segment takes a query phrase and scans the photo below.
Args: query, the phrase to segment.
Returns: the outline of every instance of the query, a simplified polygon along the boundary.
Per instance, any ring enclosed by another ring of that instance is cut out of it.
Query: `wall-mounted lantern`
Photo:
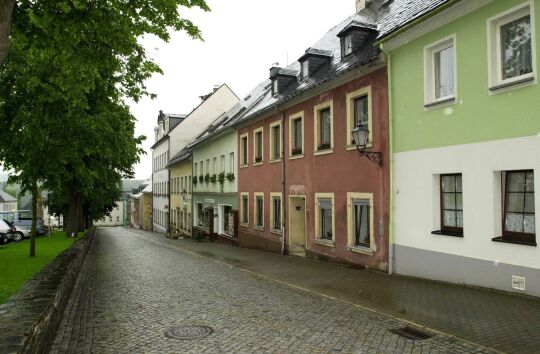
[[[383,152],[366,152],[365,150],[368,144],[369,138],[369,130],[366,125],[360,125],[355,128],[352,132],[352,137],[355,144],[360,155],[362,155],[366,157],[373,162],[379,164],[382,168],[383,162]]]

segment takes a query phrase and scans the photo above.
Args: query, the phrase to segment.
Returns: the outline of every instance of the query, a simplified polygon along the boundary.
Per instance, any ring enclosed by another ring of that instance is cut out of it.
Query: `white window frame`
[[[345,57],[353,53],[353,48],[352,33],[350,33],[344,37],[343,40],[343,47],[344,57]]]
[[[277,78],[274,78],[272,82],[272,92],[273,96],[275,96],[279,94],[279,82]]]
[[[314,155],[321,155],[325,154],[332,153],[334,148],[334,110],[333,108],[334,104],[333,100],[329,100],[314,106],[314,115],[313,119],[314,123]],[[321,150],[318,150],[320,137],[320,112],[326,109],[330,109],[330,148]]]
[[[250,203],[249,202],[249,193],[247,192],[242,192],[241,194],[240,203],[240,207],[239,224],[242,226],[249,226],[250,215],[249,210]],[[247,202],[246,219],[247,223],[243,221],[243,213],[244,211],[243,200],[244,196],[247,200]]]
[[[305,130],[304,125],[305,127],[304,111],[295,113],[289,116],[289,159],[296,159],[304,157],[305,153]],[[294,138],[295,134],[294,129],[294,121],[297,119],[301,119],[302,139],[302,153],[297,155],[293,155],[292,152],[294,145]]]
[[[264,127],[260,127],[258,128],[253,130],[253,165],[256,166],[260,165],[264,163]],[[257,134],[261,132],[261,161],[259,162],[256,161],[257,155]]]
[[[335,202],[334,193],[315,193],[315,226],[314,228],[315,232],[314,239],[315,243],[326,246],[333,247],[335,246],[335,240],[336,236],[335,231],[336,222],[335,217]],[[320,199],[331,199],[332,205],[332,240],[327,240],[320,238],[320,224],[319,220],[320,210]]]
[[[244,168],[248,166],[249,164],[249,134],[247,133],[243,133],[245,134],[240,135],[240,147],[239,145],[240,151],[240,159],[239,164],[240,168]],[[245,138],[246,149],[245,150],[247,156],[244,156],[244,153],[243,142]],[[246,161],[246,163],[243,162]]]
[[[234,152],[230,152],[229,155],[229,169],[228,173],[236,174],[235,163],[235,154]]]
[[[456,33],[450,35],[439,40],[424,47],[424,104],[426,108],[438,104],[450,102],[455,102],[457,95],[457,58]],[[436,89],[435,85],[436,77],[436,70],[435,55],[445,49],[449,48],[454,47],[454,59],[453,63],[454,69],[454,90],[453,94],[447,96],[436,98]]]
[[[487,20],[488,45],[488,67],[489,89],[491,93],[500,89],[517,84],[535,84],[537,81],[536,75],[537,71],[536,62],[536,38],[534,1],[527,1],[523,3],[497,15],[492,17]],[[501,41],[500,28],[509,23],[527,15],[529,13],[531,22],[531,34],[532,72],[512,78],[503,80],[502,75]]]
[[[374,231],[374,197],[372,193],[347,192],[347,240],[348,238],[347,249],[350,251],[373,256],[376,251],[376,247]],[[355,245],[354,225],[354,221],[353,217],[354,213],[354,207],[353,200],[369,200],[370,213],[369,217],[370,241],[370,248]]]
[[[265,218],[265,210],[264,193],[262,192],[255,192],[253,202],[254,200],[253,206],[254,204],[254,214],[253,212],[254,219],[254,223],[253,221],[254,228],[260,230],[264,230]],[[257,197],[262,197],[262,225],[258,225],[257,222],[258,215],[257,204]]]
[[[270,162],[278,162],[282,160],[283,149],[282,132],[283,126],[282,128],[281,119],[270,124],[270,139],[269,137],[270,143]],[[280,156],[278,157],[274,156],[274,139],[275,141],[274,132],[274,128],[276,127],[279,126],[279,135],[280,133],[279,140],[279,152]]]
[[[270,194],[270,230],[271,232],[281,234],[283,229],[283,200],[282,193],[280,192],[273,192],[271,193]],[[274,229],[274,223],[275,219],[274,210],[274,199],[279,199],[280,201],[280,225],[281,229]]]
[[[307,79],[305,78],[309,77],[309,59],[307,59],[303,61],[301,65],[302,65],[301,68],[302,80]]]

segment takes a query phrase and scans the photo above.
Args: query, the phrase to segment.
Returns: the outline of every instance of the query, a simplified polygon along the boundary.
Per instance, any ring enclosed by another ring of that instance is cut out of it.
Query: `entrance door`
[[[301,197],[290,196],[289,201],[289,253],[301,256],[305,256],[306,238],[306,204],[305,197],[301,196]]]

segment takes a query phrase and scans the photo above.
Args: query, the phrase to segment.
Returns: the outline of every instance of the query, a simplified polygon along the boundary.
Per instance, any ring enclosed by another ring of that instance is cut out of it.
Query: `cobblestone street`
[[[293,288],[243,271],[236,267],[185,252],[171,246],[167,241],[148,234],[118,228],[100,229],[86,261],[52,349],[51,353],[223,353],[227,352],[328,353],[489,353],[489,350],[440,333],[425,341],[412,341],[390,333],[389,329],[405,326],[405,322],[342,302]],[[207,338],[183,341],[166,337],[164,333],[172,327],[192,324],[211,326],[215,331]]]

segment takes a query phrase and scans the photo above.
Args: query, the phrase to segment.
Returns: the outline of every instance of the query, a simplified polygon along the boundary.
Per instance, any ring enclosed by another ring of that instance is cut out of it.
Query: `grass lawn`
[[[71,245],[77,239],[65,238],[65,231],[54,231],[50,237],[44,236],[40,236],[36,238],[36,258],[29,258],[30,239],[26,239],[18,243],[10,243],[4,248],[0,248],[0,304],[4,303],[8,298],[18,291],[20,287],[36,273],[52,260],[60,253]]]

